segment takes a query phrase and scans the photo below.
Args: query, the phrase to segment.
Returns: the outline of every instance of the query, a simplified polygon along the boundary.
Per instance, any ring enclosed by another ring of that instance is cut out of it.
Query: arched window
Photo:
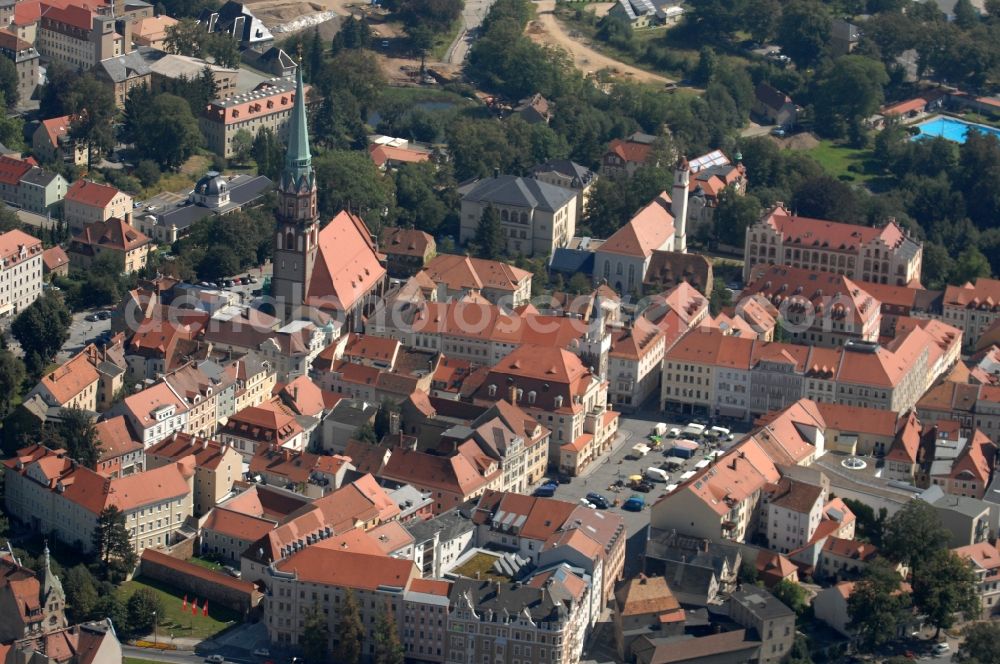
[[[622,275],[623,273],[623,264],[620,262],[618,262],[616,268],[616,275]]]
[[[526,224],[528,221],[528,216],[526,212],[521,212],[520,215],[520,222]]]
[[[506,210],[502,210],[501,213],[501,220],[503,221],[507,221],[509,220],[508,211]]]

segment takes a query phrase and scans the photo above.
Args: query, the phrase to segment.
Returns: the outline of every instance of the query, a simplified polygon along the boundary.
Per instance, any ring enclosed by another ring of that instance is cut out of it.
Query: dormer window
[[[488,393],[490,397],[496,396],[497,390],[497,386],[494,384],[490,384],[488,387]]]

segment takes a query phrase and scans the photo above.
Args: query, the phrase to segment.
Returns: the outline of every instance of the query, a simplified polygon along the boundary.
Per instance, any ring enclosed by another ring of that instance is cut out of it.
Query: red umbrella
[[[186,610],[187,609],[188,599],[186,593],[183,600],[182,609],[182,610]]]
[[[207,617],[208,615],[208,603],[207,599],[206,599],[203,606],[203,617]]]

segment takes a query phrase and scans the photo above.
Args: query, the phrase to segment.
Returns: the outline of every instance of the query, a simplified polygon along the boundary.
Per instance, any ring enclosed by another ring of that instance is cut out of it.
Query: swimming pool
[[[990,133],[1000,138],[1000,129],[978,124],[970,123],[950,117],[940,116],[916,126],[920,132],[913,140],[928,137],[941,137],[959,143],[964,143],[970,127],[985,133]]]

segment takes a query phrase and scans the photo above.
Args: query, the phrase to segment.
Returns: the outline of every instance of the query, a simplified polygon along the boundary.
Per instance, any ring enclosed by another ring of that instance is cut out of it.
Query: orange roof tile
[[[301,550],[276,564],[277,569],[283,572],[294,573],[301,582],[374,591],[380,588],[408,588],[412,578],[419,576],[414,563],[382,555],[375,555],[341,550],[324,545],[324,541]]]
[[[669,195],[664,191],[659,194],[605,241],[598,249],[598,253],[605,252],[644,258],[651,256],[654,250],[663,249],[664,245],[674,234],[674,221],[670,211],[671,203]]]
[[[81,352],[59,367],[41,377],[40,383],[60,405],[65,405],[82,392],[87,389],[96,385],[99,380],[98,372],[85,352]]]
[[[31,164],[25,161],[7,156],[0,156],[0,183],[10,186],[16,187],[25,174],[32,168]]]
[[[117,188],[110,185],[101,184],[80,178],[67,189],[65,200],[92,207],[104,209],[121,193]]]
[[[319,253],[309,286],[307,302],[314,306],[342,311],[350,311],[360,298],[381,282],[385,275],[385,269],[380,263],[368,230],[361,218],[342,210],[319,233]]]

